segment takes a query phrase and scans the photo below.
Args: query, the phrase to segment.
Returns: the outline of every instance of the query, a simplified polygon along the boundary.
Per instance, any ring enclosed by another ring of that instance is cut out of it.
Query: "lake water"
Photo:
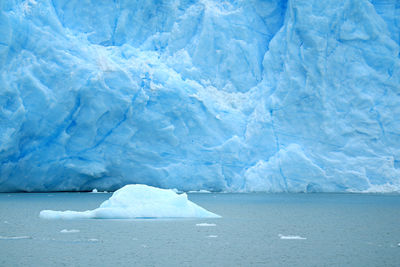
[[[400,195],[340,194],[189,194],[189,199],[207,209],[222,216],[220,219],[128,220],[82,220],[68,221],[39,219],[39,212],[44,209],[63,210],[84,210],[96,208],[112,194],[72,193],[32,193],[30,194],[0,194],[0,266],[195,266],[400,266]]]

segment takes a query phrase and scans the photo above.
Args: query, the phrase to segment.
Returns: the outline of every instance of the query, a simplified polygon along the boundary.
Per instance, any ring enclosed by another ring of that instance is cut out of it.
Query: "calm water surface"
[[[96,208],[103,201],[109,198],[112,194],[70,193],[50,193],[34,194],[0,194],[0,266],[199,266],[400,266],[400,195],[318,194],[189,194],[189,198],[196,203],[224,217],[219,219],[107,220],[82,220],[68,221],[39,219],[39,212],[44,209],[63,210],[84,210]],[[63,229],[80,231],[73,233],[60,233]],[[201,223],[216,224],[215,226],[195,226]],[[306,239],[281,239],[295,236]]]

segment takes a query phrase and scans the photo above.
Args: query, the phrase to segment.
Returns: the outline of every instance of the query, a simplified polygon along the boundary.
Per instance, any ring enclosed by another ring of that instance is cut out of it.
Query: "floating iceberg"
[[[59,232],[61,233],[78,233],[81,231],[76,229],[67,230],[69,229],[64,229]]]
[[[278,237],[279,235],[280,239],[285,240],[306,240],[307,238],[296,235],[290,235],[286,236],[286,235],[279,234]]]
[[[155,218],[218,218],[220,216],[208,211],[188,200],[186,193],[181,194],[177,194],[172,190],[161,189],[145,185],[137,185],[127,185],[120,189],[114,192],[110,198],[101,204],[99,208],[82,212],[76,211],[60,211],[44,210],[40,212],[40,217],[44,219],[120,219]]]
[[[217,225],[213,223],[199,223],[197,224],[196,225],[196,226],[201,227],[213,227]]]

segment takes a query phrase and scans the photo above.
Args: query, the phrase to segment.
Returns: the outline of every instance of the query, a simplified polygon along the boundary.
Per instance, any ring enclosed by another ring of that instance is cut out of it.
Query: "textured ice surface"
[[[161,189],[145,185],[127,185],[120,189],[114,192],[112,196],[101,204],[99,208],[82,212],[78,211],[62,211],[44,210],[40,212],[40,217],[46,219],[122,219],[145,218],[180,218],[184,217],[191,218],[218,218],[220,216],[208,211],[188,200],[186,193],[178,194],[172,190],[166,189]]]
[[[391,192],[400,190],[400,64],[399,49],[400,37],[400,4],[397,0],[322,1],[312,0],[264,1],[258,0],[238,1],[186,0],[168,1],[140,0],[134,1],[14,0],[0,2],[0,191],[115,190],[126,184],[139,183],[180,190],[300,192],[337,191]]]

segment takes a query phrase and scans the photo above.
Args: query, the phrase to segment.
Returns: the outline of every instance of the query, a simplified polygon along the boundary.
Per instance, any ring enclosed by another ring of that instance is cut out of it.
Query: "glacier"
[[[81,191],[113,191],[127,184],[141,184],[184,191],[197,190],[236,192],[400,192],[400,2],[396,0],[345,0],[327,1],[305,0],[170,0],[84,0],[8,0],[0,3],[0,192]]]

